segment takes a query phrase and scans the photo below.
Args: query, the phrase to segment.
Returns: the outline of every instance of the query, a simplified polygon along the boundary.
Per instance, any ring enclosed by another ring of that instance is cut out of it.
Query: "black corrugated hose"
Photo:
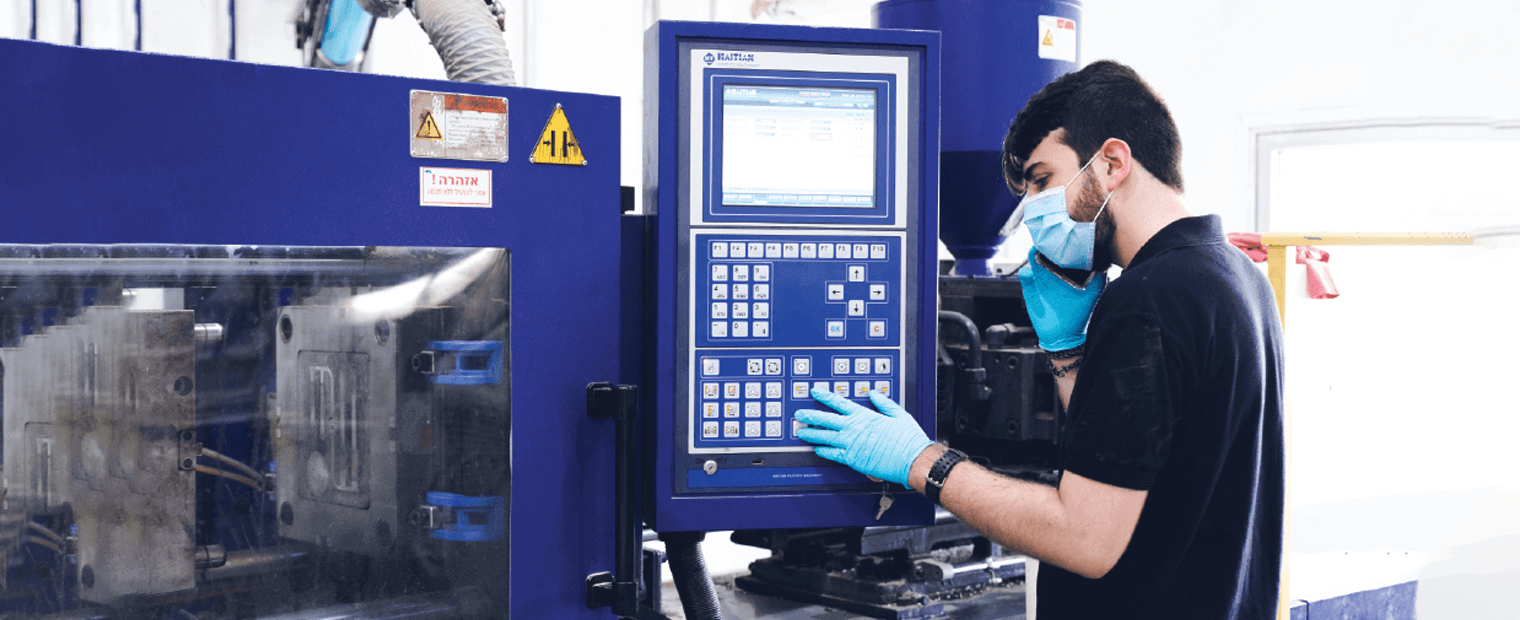
[[[705,536],[705,532],[673,532],[660,534],[660,538],[665,544],[671,571],[687,620],[721,620],[722,616],[718,604],[716,592],[700,548],[700,543]]]

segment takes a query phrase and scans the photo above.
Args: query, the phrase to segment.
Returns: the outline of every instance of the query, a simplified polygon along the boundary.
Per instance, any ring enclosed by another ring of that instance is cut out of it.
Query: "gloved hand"
[[[1040,347],[1048,351],[1058,351],[1074,348],[1085,343],[1088,323],[1099,296],[1106,283],[1106,274],[1095,274],[1084,288],[1078,288],[1047,269],[1036,261],[1037,250],[1031,247],[1028,263],[1016,273],[1022,286],[1025,304],[1038,337]]]
[[[819,428],[804,428],[797,431],[798,438],[822,445],[814,449],[819,456],[848,466],[866,475],[907,486],[908,474],[914,460],[932,443],[912,416],[893,400],[872,389],[868,397],[880,413],[871,411],[835,393],[816,390],[811,391],[812,397],[840,413],[812,410],[798,410],[794,419]]]

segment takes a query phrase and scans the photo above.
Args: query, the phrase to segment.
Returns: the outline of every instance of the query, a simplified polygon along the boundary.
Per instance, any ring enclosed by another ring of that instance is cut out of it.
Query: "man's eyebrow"
[[[1037,161],[1026,166],[1022,173],[1023,179],[1026,182],[1031,181],[1036,173],[1036,169],[1046,164],[1042,161]]]

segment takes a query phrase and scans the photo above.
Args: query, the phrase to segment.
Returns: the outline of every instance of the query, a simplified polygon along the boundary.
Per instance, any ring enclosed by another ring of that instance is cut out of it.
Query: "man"
[[[925,493],[991,539],[1042,560],[1037,588],[1038,620],[1073,618],[1270,618],[1277,607],[1284,498],[1281,335],[1270,286],[1245,255],[1227,243],[1218,216],[1192,217],[1182,199],[1179,134],[1165,105],[1132,69],[1104,60],[1046,85],[1016,117],[1004,141],[1005,171],[1011,190],[1020,195],[1035,247],[1019,276],[1041,347],[1047,350],[1066,412],[1060,443],[1063,473],[1057,489],[1012,479],[960,459],[956,452],[929,441],[910,416],[886,397],[870,395],[880,414],[825,392],[813,396],[837,412],[800,412],[798,418],[815,427],[799,432],[822,456]],[[1052,266],[1098,272],[1087,283],[1061,276]],[[1114,263],[1124,274],[1105,287],[1104,273]]]

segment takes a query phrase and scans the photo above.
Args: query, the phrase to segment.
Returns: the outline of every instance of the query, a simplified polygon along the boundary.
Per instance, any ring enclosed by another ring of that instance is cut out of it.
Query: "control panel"
[[[932,519],[932,507],[900,486],[883,483],[816,455],[812,445],[797,438],[797,411],[824,407],[810,396],[811,389],[831,391],[869,407],[873,390],[900,401],[933,436],[934,332],[916,327],[933,320],[936,268],[937,94],[929,67],[937,58],[937,35],[929,33],[662,22],[649,32],[661,51],[651,68],[659,121],[648,126],[659,167],[651,196],[656,197],[649,247],[653,266],[652,346],[645,382],[654,438],[653,513],[646,517],[661,531],[924,523]],[[882,494],[904,495],[901,506],[877,518]]]

